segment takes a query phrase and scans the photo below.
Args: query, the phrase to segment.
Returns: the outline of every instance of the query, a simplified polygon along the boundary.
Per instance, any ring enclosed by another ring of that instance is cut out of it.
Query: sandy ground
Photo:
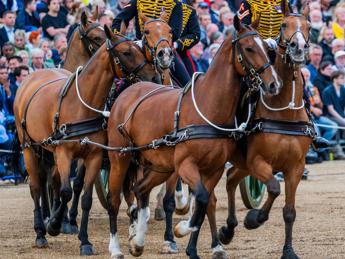
[[[311,172],[309,180],[301,182],[297,194],[296,201],[297,217],[294,230],[294,244],[296,253],[302,258],[345,258],[345,162],[332,161],[316,165],[308,166]],[[41,250],[34,247],[35,234],[33,228],[33,203],[30,196],[28,185],[18,186],[0,186],[0,258],[79,258],[79,243],[76,236],[62,235],[55,237],[47,236],[49,247]],[[243,221],[246,211],[241,201],[239,193],[237,193],[238,216],[239,222],[233,243],[225,247],[229,254],[230,258],[280,258],[284,239],[284,224],[282,216],[282,208],[284,204],[284,191],[275,203],[269,220],[260,229],[249,231],[243,227]],[[90,219],[89,232],[90,240],[94,245],[98,255],[89,258],[110,258],[107,250],[109,235],[107,214],[95,196]],[[180,252],[176,255],[163,255],[159,254],[163,238],[164,222],[157,222],[152,219],[154,206],[152,202],[150,224],[144,253],[140,258],[186,258],[184,251],[189,238],[177,239]],[[218,196],[217,217],[218,228],[225,222],[227,214],[227,201],[225,189],[225,178],[223,177],[216,190]],[[198,249],[201,258],[211,258],[209,227],[205,220],[199,240]],[[127,243],[127,225],[128,221],[123,207],[119,219],[121,246],[126,258],[134,258],[128,254]],[[175,217],[176,223],[180,217]]]

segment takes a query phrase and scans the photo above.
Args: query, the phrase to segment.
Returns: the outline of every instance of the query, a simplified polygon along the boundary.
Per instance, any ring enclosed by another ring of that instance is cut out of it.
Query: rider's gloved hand
[[[273,49],[277,49],[277,43],[274,39],[270,38],[263,40],[268,44],[269,48]]]

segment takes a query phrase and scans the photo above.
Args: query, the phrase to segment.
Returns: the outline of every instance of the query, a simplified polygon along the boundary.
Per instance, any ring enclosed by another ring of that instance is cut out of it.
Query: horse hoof
[[[190,206],[188,202],[185,206],[186,207],[180,208],[182,209],[175,208],[175,213],[178,215],[184,215],[188,213]]]
[[[227,259],[229,258],[227,253],[223,248],[221,245],[220,245],[216,246],[216,247],[212,249],[212,259]]]
[[[124,255],[121,253],[122,254],[111,255],[111,259],[124,259]]]
[[[154,219],[157,221],[161,221],[165,219],[165,213],[163,208],[156,208],[155,211]]]
[[[247,214],[244,221],[244,226],[249,230],[255,229],[261,226],[261,222],[260,224],[257,220],[259,212],[259,210],[257,209],[251,209]]]
[[[218,232],[218,237],[221,242],[221,243],[226,245],[230,243],[232,241],[234,234],[234,229],[230,229],[227,227],[223,226],[223,228],[222,226]]]
[[[75,235],[79,233],[78,226],[76,225],[70,225],[71,230],[70,233],[70,234]]]
[[[60,232],[64,234],[71,234],[71,226],[68,222],[64,222],[61,227]]]
[[[281,256],[281,259],[299,259],[299,258],[295,253],[293,249],[294,248],[289,248],[285,249],[284,247],[282,258]]]
[[[93,246],[91,244],[87,244],[85,245],[81,245],[80,250],[80,255],[83,256],[87,256],[94,255],[95,253]]]
[[[174,242],[169,241],[165,241],[162,248],[161,253],[164,254],[174,254],[178,253],[178,251],[177,244]]]
[[[181,220],[174,228],[174,234],[177,238],[181,238],[187,235],[191,232],[191,228],[189,226],[189,221]]]
[[[45,237],[40,237],[42,238],[36,238],[35,244],[37,248],[44,248],[48,247],[48,242]]]
[[[130,254],[136,257],[137,257],[141,256],[144,250],[144,246],[139,246],[135,243],[134,238],[130,240],[129,246],[129,250]]]
[[[60,232],[61,226],[58,226],[57,220],[53,219],[51,220],[47,223],[47,230],[48,234],[52,236],[56,236],[60,234]]]

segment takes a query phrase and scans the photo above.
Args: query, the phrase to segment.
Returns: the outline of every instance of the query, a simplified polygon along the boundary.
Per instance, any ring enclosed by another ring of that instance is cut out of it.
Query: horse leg
[[[92,245],[88,239],[88,231],[87,233],[88,225],[89,215],[92,205],[92,195],[94,183],[101,167],[102,161],[102,152],[95,151],[97,152],[90,153],[84,161],[85,169],[86,167],[84,182],[84,192],[82,196],[81,202],[82,214],[80,227],[80,231],[78,237],[81,242],[80,249],[80,255],[93,255],[95,252]],[[99,154],[95,153],[98,152]]]
[[[134,202],[135,196],[134,192],[132,191],[133,183],[134,179],[130,179],[136,177],[137,177],[137,172],[138,170],[137,165],[131,162],[128,169],[124,182],[123,189],[124,198],[127,204],[128,209],[127,210],[127,214],[130,219],[130,224],[137,220],[137,216],[138,216],[137,206]]]
[[[175,241],[174,240],[174,236],[172,227],[173,221],[173,213],[175,209],[175,201],[174,196],[176,184],[179,178],[177,173],[175,171],[169,178],[165,184],[166,186],[166,190],[165,195],[163,199],[163,204],[166,222],[166,225],[164,237],[164,242],[163,247],[161,253],[164,254],[174,254],[178,252],[177,246]]]
[[[156,204],[155,212],[154,216],[155,220],[159,221],[164,220],[165,216],[166,218],[165,212],[163,206],[163,201],[164,197],[166,194],[166,183],[163,183],[161,186],[160,190],[157,195],[156,197],[157,201],[157,206]]]
[[[71,234],[77,234],[79,233],[78,229],[77,220],[78,210],[78,206],[80,195],[82,191],[84,183],[85,171],[86,170],[84,164],[80,164],[78,163],[77,171],[77,175],[73,183],[73,198],[71,207],[69,211],[69,219],[71,231]]]
[[[189,208],[189,203],[187,197],[186,197],[184,192],[183,187],[182,179],[179,177],[177,181],[175,193],[175,197],[176,207],[175,211],[177,215],[184,215],[188,212]]]
[[[60,234],[63,219],[65,211],[67,207],[67,203],[71,200],[72,196],[72,190],[69,177],[70,173],[70,169],[71,161],[69,154],[68,155],[66,151],[62,146],[56,148],[56,161],[57,169],[59,173],[60,177],[61,185],[60,191],[61,203],[54,213],[51,217],[47,225],[47,229],[49,234],[53,236],[56,236]]]
[[[252,175],[261,181],[266,184],[267,188],[268,197],[261,209],[251,209],[247,214],[244,221],[244,226],[248,229],[255,229],[262,225],[266,221],[267,221],[269,217],[269,213],[273,204],[275,200],[280,194],[281,191],[279,182],[275,178],[272,173],[272,168],[269,164],[261,160],[256,163],[254,161],[253,166],[254,170],[252,173]]]
[[[223,244],[229,244],[233,238],[234,234],[234,231],[238,224],[236,214],[235,199],[235,195],[236,189],[238,185],[243,178],[249,174],[247,172],[243,170],[239,170],[238,168],[232,167],[227,173],[227,179],[226,186],[228,197],[228,213],[227,224],[226,226],[222,226],[219,230],[218,236],[220,240]]]
[[[292,237],[293,225],[296,217],[295,202],[295,198],[296,190],[302,176],[304,167],[304,162],[303,165],[295,170],[288,172],[284,175],[285,188],[286,196],[285,201],[285,205],[283,209],[283,216],[285,224],[285,241],[282,258],[285,259],[295,259],[299,258],[295,253],[292,244]]]
[[[41,194],[41,200],[42,214],[44,221],[48,221],[50,216],[49,203],[48,199],[47,186],[47,180],[48,182],[47,176],[48,172],[47,172],[41,162],[39,166],[41,172],[40,176]]]
[[[108,248],[112,259],[123,259],[124,257],[120,249],[120,243],[118,237],[117,222],[117,218],[121,201],[121,191],[126,174],[128,168],[130,163],[130,157],[109,152],[109,158],[111,163],[111,167],[109,177],[109,182],[108,205],[108,210],[110,229],[110,239]]]
[[[167,180],[170,174],[159,173],[152,171],[148,171],[144,173],[144,178],[138,181],[134,189],[137,198],[139,202],[138,219],[135,229],[135,233],[130,236],[130,241],[129,245],[130,249],[130,253],[134,256],[139,256],[143,253],[146,233],[147,231],[147,223],[149,219],[150,215],[149,202],[149,196],[152,189],[162,183]]]

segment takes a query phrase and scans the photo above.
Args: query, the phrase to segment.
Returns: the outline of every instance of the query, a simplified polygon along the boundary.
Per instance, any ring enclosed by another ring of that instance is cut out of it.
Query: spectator
[[[112,22],[115,16],[114,15],[111,10],[106,10],[104,13],[99,16],[99,22],[100,26],[104,27],[104,25],[107,25],[110,29],[112,25]]]
[[[19,57],[23,58],[22,59],[22,65],[29,66],[29,53],[27,51],[23,50],[21,51],[20,51],[17,53]]]
[[[206,72],[209,66],[209,64],[207,60],[202,57],[203,52],[203,44],[200,42],[199,42],[189,50],[194,63],[196,67],[196,71],[199,72]]]
[[[310,78],[310,71],[306,68],[302,68],[301,71],[304,78],[305,84],[305,88],[310,105],[310,110],[313,116],[315,123],[333,127],[334,128],[330,128],[322,127],[323,128],[316,127],[318,134],[329,141],[333,139],[337,131],[335,127],[337,127],[337,123],[334,122],[327,117],[323,113],[323,103],[322,103],[319,90],[311,83]],[[329,154],[327,149],[320,149],[319,152],[323,160],[329,160]]]
[[[1,67],[0,68],[0,111],[2,111],[4,116],[6,117],[9,115],[10,105],[12,103],[11,97],[10,82],[8,78],[8,68],[3,66]]]
[[[4,17],[2,16],[7,12],[16,13],[18,9],[17,1],[15,0],[1,0],[0,3],[0,17]],[[0,19],[0,22],[5,22],[2,20]]]
[[[344,81],[345,73],[341,70],[332,72],[331,76],[332,84],[325,89],[322,94],[322,99],[326,108],[326,112],[330,117],[333,120],[342,126],[345,126],[345,115],[344,111],[345,107],[345,90],[344,86],[345,80]]]
[[[310,72],[310,80],[313,84],[315,78],[316,78],[319,67],[322,57],[322,49],[320,46],[315,44],[311,44],[310,46],[309,53],[310,62],[307,67]]]
[[[15,42],[15,50],[16,54],[17,52],[23,50],[27,50],[28,52],[28,47],[26,46],[26,42],[25,31],[23,30],[16,30],[14,38]]]
[[[6,57],[4,56],[0,56],[0,68],[1,66],[8,67],[8,62]]]
[[[41,22],[44,17],[48,12],[49,11],[48,6],[48,0],[41,0],[37,3],[36,8],[40,18],[40,20]]]
[[[211,23],[207,25],[206,30],[206,39],[200,41],[205,45],[203,46],[207,47],[211,44],[211,40],[210,40],[212,33],[217,32],[219,32],[219,29],[217,25],[212,23]]]
[[[207,41],[207,37],[206,30],[207,26],[211,24],[211,18],[209,14],[205,13],[199,15],[200,33],[200,40],[201,42],[205,42]]]
[[[64,34],[61,33],[54,36],[54,49],[52,49],[52,57],[55,66],[58,66],[62,60],[61,57],[62,49],[66,49],[67,47],[67,39],[65,34]]]
[[[332,26],[334,34],[337,39],[344,39],[345,18],[345,3],[340,3],[336,6],[335,10],[334,15],[335,13],[335,21],[333,21]]]
[[[332,82],[330,78],[332,71],[333,73],[332,63],[329,61],[322,61],[320,65],[319,72],[317,76],[314,81],[314,84],[317,88],[320,94],[322,93],[325,88],[332,84]]]
[[[29,36],[30,49],[37,48],[40,46],[41,42],[41,35],[39,31],[32,31]]]
[[[15,80],[14,72],[15,68],[21,65],[22,61],[21,57],[17,56],[13,56],[9,58],[8,59],[8,66],[9,72],[8,77],[11,83],[14,83],[16,79]]]
[[[214,43],[210,45],[209,50],[209,58],[208,62],[210,65],[212,61],[217,52],[220,47],[220,44],[216,43]]]
[[[33,70],[34,71],[41,69],[48,68],[52,67],[51,66],[44,62],[44,51],[41,49],[33,49],[31,53],[32,55],[32,62],[31,67]]]
[[[15,98],[17,90],[19,89],[23,81],[29,74],[29,67],[28,67],[24,65],[19,65],[21,66],[16,67],[14,71],[15,81],[14,83],[10,85],[10,89],[12,94],[13,94],[13,99]],[[13,105],[13,103],[10,110],[10,114],[12,113],[13,115],[13,108],[12,110]]]
[[[340,70],[344,72],[345,72],[345,52],[344,50],[340,50],[336,52],[334,56],[335,61],[335,65],[333,66],[333,70]]]
[[[48,38],[49,40],[53,40],[54,36],[59,33],[63,33],[67,35],[68,30],[70,25],[68,24],[66,16],[61,12],[60,11],[60,7],[59,0],[48,0],[48,6],[49,12],[44,17],[42,20],[42,26],[44,34],[44,37]]]
[[[52,55],[50,41],[45,39],[44,38],[41,42],[40,47],[41,51],[42,49],[44,53],[44,64],[45,62],[48,67],[54,67],[54,61],[52,59]]]
[[[2,49],[2,54],[7,58],[13,56],[15,53],[15,49],[14,44],[10,42],[7,42],[3,44]]]
[[[233,26],[234,15],[235,14],[231,12],[229,8],[223,7],[222,9],[221,7],[219,18],[220,16],[220,23],[219,28],[221,32],[225,33],[226,30],[230,29],[234,31],[235,30]]]
[[[321,29],[324,24],[322,20],[322,15],[321,10],[312,10],[314,11],[310,11],[309,17],[310,17],[311,28],[310,33],[310,41],[313,43],[317,44],[320,32]]]
[[[217,24],[217,26],[220,22],[219,13],[220,8],[224,6],[224,0],[211,0],[211,6],[209,11],[211,16],[211,19],[212,23]]]
[[[215,44],[213,43],[222,44],[224,40],[224,37],[222,33],[218,31],[216,31],[212,33],[210,37],[210,44]]]
[[[15,29],[14,28],[16,16],[15,12],[9,11],[7,11],[3,13],[3,22],[4,26],[0,29],[0,46],[2,47],[4,43],[9,41],[13,43],[14,41],[14,33]],[[3,2],[1,1],[0,1],[1,4]]]
[[[326,59],[333,62],[332,45],[332,41],[334,40],[334,36],[332,28],[326,25],[324,25],[321,30],[319,40],[321,48],[322,48],[323,54],[322,60],[326,60]]]
[[[38,13],[36,10],[36,0],[24,0],[25,9],[19,10],[18,15],[16,21],[16,28],[24,29],[27,32],[38,30],[40,27],[40,18]]]

